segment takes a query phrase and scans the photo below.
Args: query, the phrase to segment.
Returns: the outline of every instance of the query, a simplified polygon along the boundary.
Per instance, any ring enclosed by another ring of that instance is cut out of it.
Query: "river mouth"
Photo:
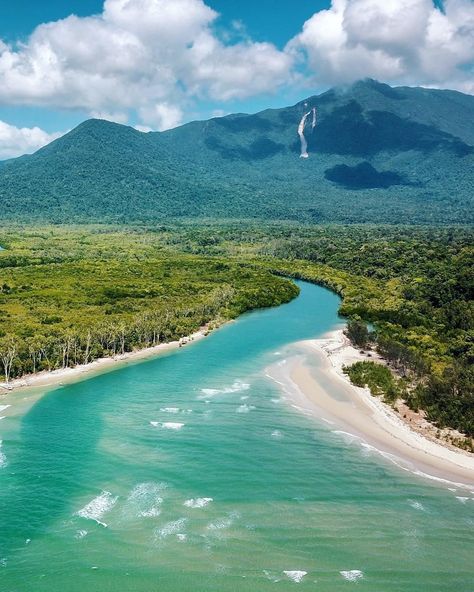
[[[49,592],[117,589],[126,592],[146,592],[150,590],[215,592],[283,590],[343,590],[356,581],[364,590],[400,590],[418,592],[421,588],[468,589],[471,579],[473,501],[465,494],[429,485],[361,451],[282,402],[281,390],[265,377],[265,368],[274,363],[288,364],[288,349],[294,342],[319,336],[342,324],[337,314],[339,298],[323,288],[300,282],[301,295],[288,305],[244,315],[190,348],[47,392],[22,414],[4,412],[1,422],[0,514],[2,518],[0,549],[2,589],[29,589]],[[14,392],[7,399],[15,407]]]

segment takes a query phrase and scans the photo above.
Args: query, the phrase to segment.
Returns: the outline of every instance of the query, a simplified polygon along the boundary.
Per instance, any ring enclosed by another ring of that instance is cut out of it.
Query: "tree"
[[[353,343],[359,347],[366,347],[370,339],[369,331],[366,324],[357,316],[352,317],[354,318],[349,319],[345,332],[345,334],[351,341]]]
[[[0,360],[3,366],[5,381],[8,384],[10,380],[13,363],[15,359],[17,350],[13,336],[9,336],[0,340]]]

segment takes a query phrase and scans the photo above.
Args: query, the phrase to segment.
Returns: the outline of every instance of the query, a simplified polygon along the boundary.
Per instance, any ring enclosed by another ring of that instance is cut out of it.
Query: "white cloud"
[[[345,84],[364,77],[373,77],[389,82],[415,84],[439,87],[449,87],[473,93],[474,87],[472,71],[474,60],[474,2],[470,0],[444,0],[444,12],[434,6],[432,0],[333,0],[330,9],[316,13],[304,24],[303,29],[287,46],[287,52],[306,61],[319,84]]]
[[[83,109],[90,113],[120,114],[121,122],[134,109],[142,118],[141,124],[162,129],[179,124],[189,101],[198,98],[225,100],[246,97],[275,90],[289,79],[292,63],[292,57],[268,43],[256,43],[246,40],[227,46],[219,39],[212,26],[218,15],[201,0],[106,0],[101,15],[81,18],[75,16],[38,26],[26,42],[13,48],[0,41],[0,104],[20,104]]]
[[[271,44],[254,42],[248,36],[242,23],[234,22],[228,31],[217,33],[214,25],[219,15],[201,0],[105,0],[102,14],[80,18],[75,16],[38,26],[24,43],[9,46],[0,39],[0,104],[30,105],[86,111],[89,115],[124,123],[135,121],[137,129],[162,130],[178,125],[196,110],[196,102],[209,100],[223,102],[218,106],[225,113],[225,102],[273,92],[299,84],[320,88],[334,84],[346,84],[361,78],[372,77],[388,82],[455,88],[474,94],[474,2],[470,0],[444,0],[444,12],[434,7],[432,0],[332,0],[331,8],[316,13],[304,24],[300,33],[281,51]],[[53,137],[36,128],[22,130],[2,124],[0,154],[2,158],[35,149]]]
[[[27,153],[31,153],[61,136],[61,133],[54,133],[50,134],[37,127],[29,128],[19,128],[0,121],[0,160],[11,158]]]

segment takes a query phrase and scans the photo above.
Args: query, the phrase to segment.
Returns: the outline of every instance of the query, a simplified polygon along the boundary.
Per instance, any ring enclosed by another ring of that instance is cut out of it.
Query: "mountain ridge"
[[[391,86],[367,79],[344,89],[332,89],[282,109],[267,109],[255,114],[233,114],[204,121],[194,121],[164,132],[141,132],[131,127],[99,119],[86,120],[67,134],[32,154],[4,162],[0,168],[0,203],[6,219],[97,221],[161,221],[177,217],[294,219],[309,222],[334,222],[471,223],[474,153],[474,97],[454,91]],[[317,122],[314,130],[307,124],[305,134],[310,158],[301,160],[298,127],[305,110],[317,108]]]

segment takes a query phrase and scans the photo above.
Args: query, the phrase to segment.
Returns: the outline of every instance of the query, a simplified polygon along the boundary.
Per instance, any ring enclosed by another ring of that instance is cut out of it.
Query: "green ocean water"
[[[136,364],[52,391],[28,405],[19,392],[1,400],[0,431],[0,592],[212,592],[285,590],[403,592],[437,591],[472,592],[474,588],[474,493],[457,491],[453,485],[433,483],[401,470],[378,455],[340,436],[333,427],[297,413],[264,373],[269,364],[282,363],[294,352],[293,342],[322,334],[341,323],[337,316],[338,297],[319,287],[301,283],[301,296],[283,307],[250,313],[198,343],[150,361]]]

